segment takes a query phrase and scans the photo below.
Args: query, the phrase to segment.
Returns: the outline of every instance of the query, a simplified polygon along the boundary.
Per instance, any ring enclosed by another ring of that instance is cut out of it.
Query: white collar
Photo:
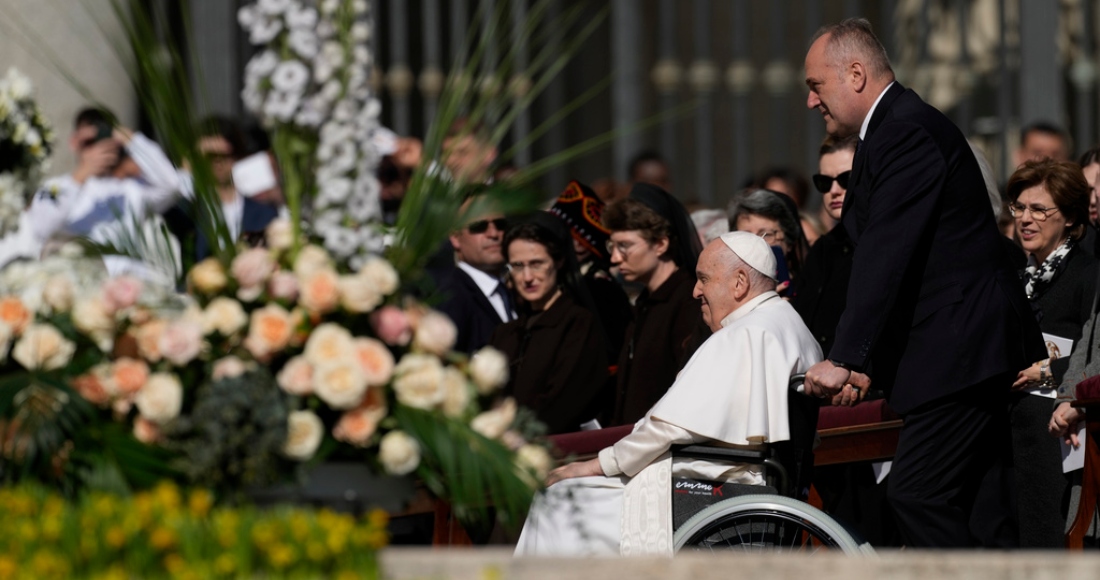
[[[860,140],[865,139],[866,133],[873,114],[879,103],[887,91],[897,81],[891,81],[877,97],[862,123],[859,135]]]
[[[485,296],[491,296],[496,292],[501,280],[462,261],[457,261],[456,265],[469,275]]]
[[[736,321],[748,315],[758,307],[769,300],[779,297],[777,293],[773,291],[766,291],[757,296],[745,303],[722,319],[720,324],[724,328],[732,324]]]

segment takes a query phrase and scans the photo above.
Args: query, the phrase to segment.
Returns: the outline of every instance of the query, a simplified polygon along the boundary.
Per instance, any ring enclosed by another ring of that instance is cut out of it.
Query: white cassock
[[[708,442],[722,445],[752,447],[789,439],[787,394],[790,376],[803,372],[822,359],[820,347],[793,308],[774,292],[765,292],[723,318],[720,328],[696,351],[668,391],[626,437],[599,453],[599,462],[606,475],[562,480],[536,498],[517,544],[516,555],[607,555],[672,554],[671,480],[673,476],[759,485],[765,483],[760,466],[669,458],[670,445]]]

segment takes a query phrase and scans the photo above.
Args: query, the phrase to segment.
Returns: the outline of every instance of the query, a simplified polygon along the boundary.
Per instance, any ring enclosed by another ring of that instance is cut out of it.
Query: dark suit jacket
[[[823,356],[828,357],[835,336],[837,324],[845,307],[854,248],[843,225],[839,223],[812,246],[800,274],[797,294],[791,298],[791,303],[820,344]]]
[[[471,354],[487,344],[494,330],[504,322],[472,278],[459,267],[453,267],[448,270],[431,270],[432,276],[439,276],[436,280],[436,285],[444,300],[437,308],[449,317],[457,327],[456,351]]]
[[[868,131],[855,156],[842,221],[856,246],[845,312],[841,316],[830,358],[869,371],[877,386],[888,393],[891,408],[904,414],[923,404],[960,391],[1002,373],[1015,372],[1042,358],[1043,352],[1039,330],[991,214],[980,169],[962,133],[947,117],[921,100],[915,93],[896,83],[883,96],[869,122]]]
[[[531,409],[539,420],[546,424],[549,435],[577,431],[581,424],[595,417],[599,411],[597,407],[608,376],[608,364],[604,342],[595,314],[573,302],[568,296],[562,295],[548,310],[533,315],[521,313],[518,319],[500,326],[493,332],[489,344],[503,352],[509,358],[510,378],[505,390],[521,406]]]
[[[190,249],[190,254],[196,262],[204,259],[210,255],[209,243],[202,231],[195,227],[192,217],[194,211],[193,202],[187,200],[183,200],[165,214],[165,218],[172,233],[179,239],[185,250]],[[248,235],[262,233],[271,222],[278,217],[278,209],[270,204],[261,203],[246,197],[243,199],[242,214],[242,220],[240,232],[241,238],[245,239]]]

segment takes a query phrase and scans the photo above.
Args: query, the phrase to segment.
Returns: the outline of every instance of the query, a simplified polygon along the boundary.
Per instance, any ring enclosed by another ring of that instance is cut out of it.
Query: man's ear
[[[449,235],[449,239],[453,249],[457,251],[460,249],[460,243],[459,238],[456,234]]]
[[[853,87],[856,92],[863,92],[867,85],[867,72],[862,62],[857,61],[850,64],[848,70],[848,75]]]

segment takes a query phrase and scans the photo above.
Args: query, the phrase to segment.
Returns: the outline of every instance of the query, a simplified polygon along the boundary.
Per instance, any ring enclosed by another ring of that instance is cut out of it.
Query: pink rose
[[[279,271],[272,276],[268,283],[268,291],[272,298],[291,302],[297,299],[299,292],[299,287],[297,278],[293,273],[284,271]]]
[[[242,300],[248,301],[255,300],[262,292],[263,288],[269,277],[275,272],[276,264],[267,250],[262,248],[253,248],[240,253],[232,262],[230,270],[232,275],[236,280],[239,286],[238,297]]]
[[[189,320],[178,320],[169,324],[159,338],[157,345],[161,356],[177,366],[183,366],[198,357],[203,345],[203,329],[201,325]]]
[[[298,395],[307,395],[313,392],[313,366],[302,356],[295,356],[288,361],[277,375],[276,380],[279,387],[289,394]]]
[[[238,377],[252,369],[252,365],[235,356],[227,356],[214,362],[211,375],[212,380],[217,381],[223,379],[229,379]]]
[[[109,280],[104,285],[102,291],[102,303],[108,313],[112,314],[134,305],[137,301],[142,289],[142,281],[129,276],[120,276]]]
[[[370,321],[375,332],[382,341],[392,346],[407,346],[412,337],[412,330],[408,316],[399,308],[394,306],[385,306],[371,314]]]
[[[160,429],[157,424],[142,417],[137,417],[134,422],[133,434],[136,439],[145,444],[151,444],[157,441],[160,437]]]

